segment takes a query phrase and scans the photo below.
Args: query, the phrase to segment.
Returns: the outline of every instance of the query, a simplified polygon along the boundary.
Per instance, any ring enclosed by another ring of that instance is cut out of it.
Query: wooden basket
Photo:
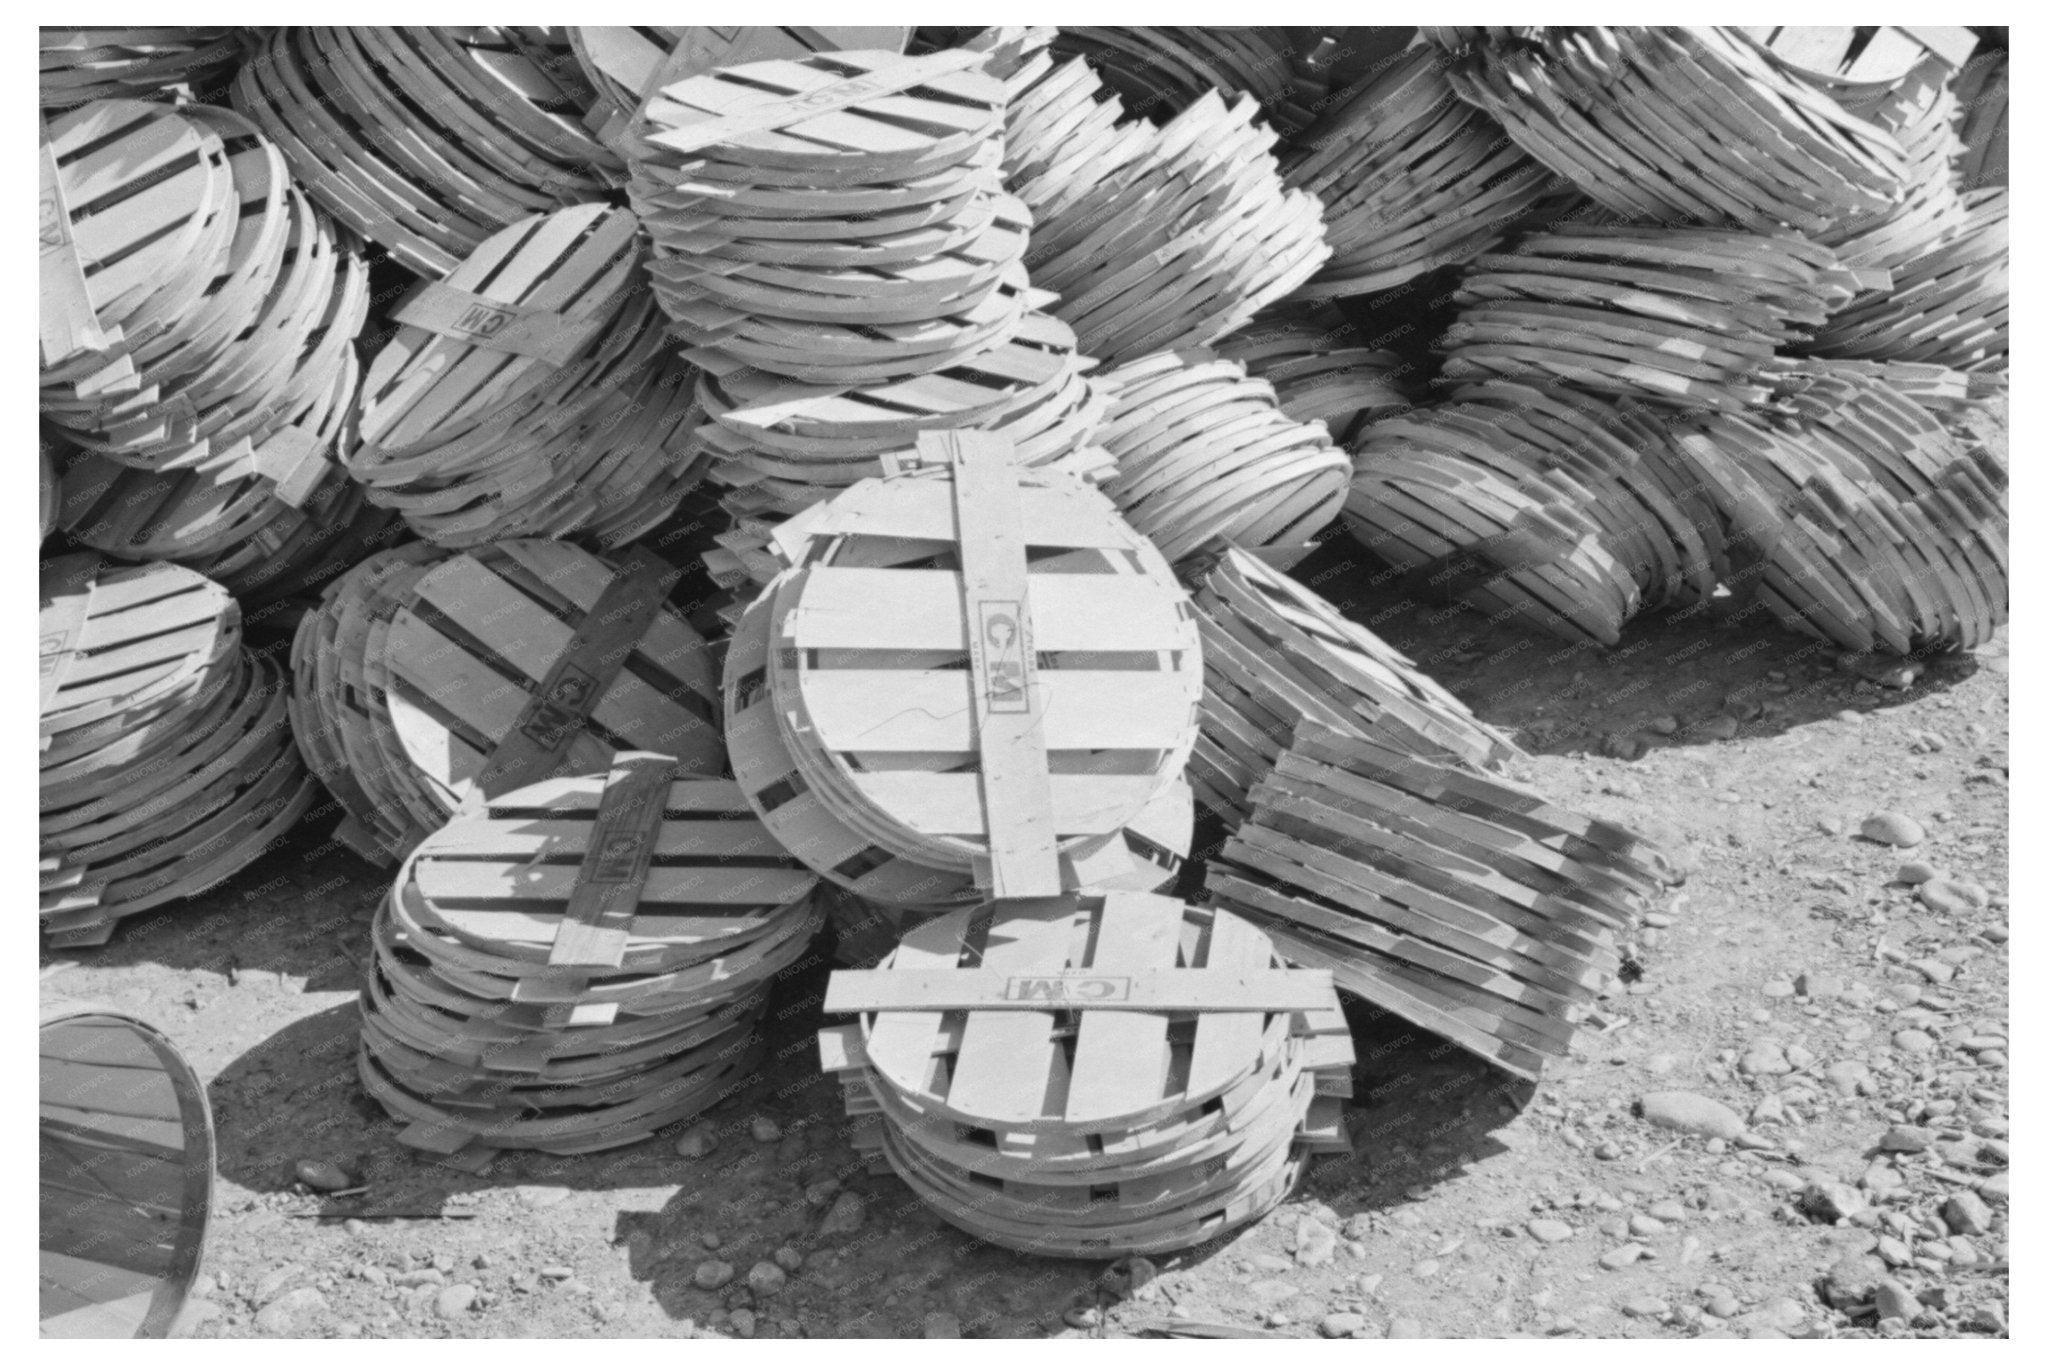
[[[1003,84],[976,69],[980,56],[956,50],[920,59],[864,50],[718,69],[668,85],[648,100],[625,143],[633,160],[632,199],[655,243],[654,287],[690,359],[718,375],[749,367],[810,382],[859,384],[941,370],[1015,332],[1029,296],[1020,262],[1032,219],[1022,205],[999,192]]]
[[[2004,189],[1979,190],[1967,198],[1961,220],[1943,231],[1939,227],[1902,248],[1887,291],[1870,291],[1831,314],[1807,348],[1820,356],[1930,363],[1963,370],[2004,370],[2009,360],[2008,200]]]
[[[842,1080],[851,1113],[875,1120],[863,1138],[939,1216],[974,1236],[1031,1253],[1086,1257],[1181,1250],[1263,1216],[1292,1188],[1310,1150],[1347,1150],[1340,1118],[1353,1050],[1327,973],[1287,969],[1267,936],[1232,914],[1195,909],[1166,897],[1120,892],[1108,896],[1005,902],[917,925],[877,970],[834,973],[824,1009],[859,1014],[858,1022],[820,1033],[824,1067]]]
[[[1233,828],[1249,814],[1248,793],[1272,769],[1302,719],[1311,717],[1335,730],[1367,736],[1384,746],[1477,771],[1496,769],[1521,751],[1399,652],[1304,586],[1235,548],[1207,575],[1195,601],[1206,667],[1201,729],[1188,768],[1199,799]]]
[[[751,1032],[775,977],[799,959],[824,919],[812,895],[817,879],[774,842],[729,780],[677,780],[673,759],[625,752],[602,774],[552,779],[468,806],[409,855],[374,928],[375,963],[365,984],[360,1074],[369,1090],[401,1124],[400,1142],[473,1166],[501,1147],[585,1152],[642,1140],[659,1127],[692,1116],[743,1082],[758,1050]]]
[[[725,664],[727,731],[736,776],[776,836],[817,871],[874,900],[940,905],[990,881],[991,843],[1021,803],[1034,847],[1060,854],[1059,878],[1073,886],[1138,872],[1157,885],[1158,858],[1133,861],[1125,827],[1175,811],[1160,808],[1186,759],[1200,687],[1199,644],[1181,592],[1154,548],[1124,524],[1100,494],[1061,474],[1016,470],[998,437],[953,433],[946,443],[981,442],[975,458],[996,461],[1010,492],[989,491],[986,475],[963,484],[951,463],[857,485],[777,531],[795,568],[775,580],[743,617]],[[999,590],[979,586],[980,533],[1019,556]],[[997,670],[979,700],[970,681],[983,666]],[[1147,840],[1171,849],[1180,840],[1154,832]],[[1023,738],[994,741],[1023,724]]]
[[[232,27],[129,28],[77,28],[43,27],[39,29],[39,103],[43,110],[63,109],[102,99],[157,99],[205,88],[225,74],[244,56],[241,35]]]
[[[1545,1062],[1567,1056],[1576,1019],[1620,965],[1613,936],[1632,927],[1656,881],[1638,838],[1626,829],[1555,808],[1533,791],[1304,718],[1288,749],[1250,791],[1252,814],[1208,871],[1208,887],[1220,905],[1249,917],[1269,932],[1288,961],[1330,969],[1337,985],[1526,1079],[1538,1080]]]
[[[1096,381],[1109,393],[1110,408],[1099,440],[1117,462],[1117,474],[1104,488],[1130,523],[1153,540],[1168,560],[1178,563],[1227,543],[1301,551],[1339,514],[1351,475],[1350,456],[1332,444],[1321,421],[1296,422],[1279,408],[1272,384],[1247,377],[1243,366],[1200,348],[1153,355],[1106,372]]]
[[[1317,276],[1294,293],[1297,298],[1330,298],[1390,290],[1433,269],[1461,264],[1488,249],[1566,187],[1541,164],[1503,137],[1501,127],[1477,108],[1460,100],[1443,74],[1450,59],[1434,47],[1419,45],[1350,90],[1294,141],[1282,166],[1289,187],[1310,191],[1320,199],[1331,256]]]
[[[703,471],[689,450],[689,434],[702,418],[691,399],[692,370],[672,355],[645,283],[645,242],[630,211],[583,204],[526,219],[492,236],[443,280],[422,283],[393,313],[399,325],[372,362],[365,382],[361,444],[350,456],[350,472],[367,486],[372,502],[400,511],[420,535],[453,549],[522,536],[583,534],[613,549],[665,520]]]
[[[1465,48],[1446,74],[1460,96],[1495,118],[1527,152],[1595,201],[1625,218],[1816,232],[1884,212],[1902,190],[1906,172],[1899,146],[1885,131],[1850,114],[1814,81],[1798,78],[1738,30],[1707,26],[1545,27],[1522,41],[1485,41]]]
[[[1526,236],[1507,251],[1482,255],[1469,265],[1454,296],[1461,310],[1440,341],[1446,378],[1476,379],[1494,376],[1550,382],[1677,407],[1740,411],[1764,398],[1759,376],[1778,349],[1802,340],[1856,293],[1858,281],[1827,248],[1788,233],[1576,224]]]
[[[42,574],[39,847],[40,916],[45,939],[56,948],[106,943],[118,918],[201,893],[254,861],[307,810],[316,791],[292,745],[280,670],[240,647],[239,611],[219,586],[188,570],[166,565],[112,569],[93,555],[73,555],[46,562]]]
[[[1730,525],[1731,553],[1759,567],[1757,598],[1787,624],[1856,652],[1908,654],[1981,645],[2006,620],[2009,568],[2006,469],[1975,441],[1957,441],[1930,413],[1877,377],[1823,362],[1780,375],[1782,417],[1765,422],[1719,416],[1679,435]]]
[[[277,28],[261,51],[242,66],[233,89],[235,107],[258,123],[283,150],[299,183],[339,221],[383,247],[414,274],[443,277],[495,232],[537,212],[599,197],[623,168],[615,155],[584,130],[580,111],[555,107],[560,92],[525,47],[493,29],[421,27],[285,27]]]
[[[1249,96],[1268,112],[1284,104],[1291,90],[1293,69],[1289,30],[1270,27],[1061,27],[1052,40],[1053,51],[1063,57],[1083,58],[1134,114],[1163,124],[1213,92]]]
[[[619,749],[643,749],[672,755],[689,776],[709,776],[723,767],[713,668],[703,641],[665,602],[676,572],[638,552],[618,566],[562,542],[512,540],[449,557],[415,545],[375,555],[327,590],[321,609],[302,620],[293,647],[295,730],[310,765],[350,814],[337,836],[365,857],[385,862],[410,850],[467,798],[492,796],[556,773],[599,771]]]
[[[2001,50],[1980,53],[1969,61],[1955,80],[1954,93],[1961,110],[1959,134],[1965,151],[1956,172],[1960,189],[1973,190],[2006,186],[2009,182],[2009,140],[2008,117],[2010,84],[2007,53]]]

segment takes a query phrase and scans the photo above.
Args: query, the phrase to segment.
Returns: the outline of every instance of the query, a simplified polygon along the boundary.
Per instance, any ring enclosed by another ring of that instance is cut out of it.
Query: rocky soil
[[[48,988],[138,1013],[167,1031],[209,1082],[220,1146],[218,1204],[203,1275],[180,1331],[191,1336],[1121,1336],[1153,1331],[1309,1336],[1812,1337],[2005,1335],[2009,1308],[2008,678],[2004,648],[1901,666],[1846,659],[1736,604],[1635,628],[1618,650],[1575,650],[1462,609],[1404,602],[1339,541],[1301,569],[1302,577],[1401,647],[1532,751],[1520,774],[1566,803],[1633,822],[1665,841],[1684,880],[1651,910],[1620,984],[1541,1088],[1518,1085],[1401,1021],[1356,1011],[1355,1156],[1321,1160],[1296,1198],[1251,1230],[1161,1262],[1110,1266],[1020,1258],[950,1229],[846,1146],[836,1087],[817,1078],[812,1040],[824,959],[780,988],[771,1056],[752,1088],[691,1127],[618,1152],[571,1159],[509,1154],[480,1176],[431,1165],[403,1149],[354,1079],[354,991],[379,878],[318,836],[330,815],[200,902],[133,920],[107,948],[82,953]]]

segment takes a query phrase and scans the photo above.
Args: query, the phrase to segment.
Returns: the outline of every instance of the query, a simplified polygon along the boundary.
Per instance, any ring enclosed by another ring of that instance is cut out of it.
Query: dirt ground
[[[707,1116],[716,1147],[695,1160],[676,1154],[677,1130],[613,1153],[570,1159],[515,1153],[470,1176],[411,1155],[354,1080],[355,994],[380,874],[323,839],[331,814],[204,899],[129,921],[106,948],[85,951],[46,988],[132,1012],[163,1028],[208,1081],[219,1145],[217,1211],[187,1334],[202,1336],[965,1336],[1129,1335],[1170,1322],[1294,1336],[1998,1335],[2006,1315],[2008,679],[2003,645],[1926,665],[1901,689],[1841,667],[1833,650],[1738,605],[1632,626],[1619,649],[1574,649],[1465,609],[1402,600],[1339,533],[1299,575],[1398,646],[1531,751],[1517,773],[1566,804],[1633,823],[1665,841],[1687,878],[1658,903],[1630,953],[1641,975],[1603,1003],[1571,1059],[1531,1089],[1396,1020],[1356,1010],[1355,1155],[1321,1160],[1290,1203],[1256,1227],[1159,1263],[1156,1280],[1105,1279],[1102,1264],[1034,1260],[983,1245],[940,1222],[891,1177],[871,1175],[845,1142],[836,1086],[816,1076],[813,999],[825,965],[781,985],[768,1060],[750,1089]],[[1685,1091],[1732,1107],[1743,1131],[1731,1140],[1666,1131],[1635,1112],[1646,1093]],[[294,1183],[299,1158],[336,1162],[369,1193],[329,1200]],[[1862,820],[1882,810],[1910,815],[1928,835],[1910,852],[1860,838]],[[1922,894],[1893,876],[1911,859],[1991,896]],[[782,1253],[783,1283],[748,1272]],[[1892,1322],[1860,1309],[1873,1292]]]

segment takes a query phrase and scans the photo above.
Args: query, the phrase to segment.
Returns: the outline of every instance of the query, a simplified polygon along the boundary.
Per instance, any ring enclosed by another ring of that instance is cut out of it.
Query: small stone
[[[2004,1314],[1998,1307],[1991,1305],[1981,1305],[1973,1309],[1964,1326],[1973,1330],[1992,1333],[2002,1333],[2008,1330]]]
[[[1407,1317],[1397,1317],[1390,1320],[1386,1333],[1386,1339],[1423,1339],[1427,1336],[1419,1320]]]
[[[715,1128],[707,1124],[697,1124],[685,1131],[675,1142],[675,1152],[685,1159],[696,1160],[701,1159],[712,1153],[718,1144]]]
[[[416,1288],[429,1285],[442,1287],[446,1282],[445,1274],[437,1268],[429,1267],[400,1273],[395,1277],[394,1282],[399,1288]]]
[[[1990,899],[1989,893],[1982,885],[1951,877],[1938,876],[1919,885],[1916,895],[1922,904],[1939,913],[1956,914],[1978,911],[1987,907]]]
[[[1897,1268],[1911,1265],[1914,1259],[1911,1249],[1900,1239],[1890,1236],[1882,1236],[1878,1239],[1877,1248],[1878,1255],[1887,1265]]]
[[[1293,1246],[1295,1258],[1302,1266],[1311,1267],[1329,1264],[1334,1258],[1337,1247],[1337,1236],[1335,1231],[1319,1220],[1304,1218],[1296,1224]]]
[[[1846,831],[1846,823],[1838,817],[1832,816],[1822,816],[1816,822],[1816,826],[1820,832],[1835,837],[1841,836]]]
[[[1743,1120],[1732,1109],[1710,1098],[1689,1092],[1665,1091],[1645,1095],[1640,1102],[1642,1118],[1651,1125],[1674,1131],[1712,1138],[1731,1138],[1744,1130]]]
[[[1937,1042],[1931,1035],[1922,1030],[1909,1028],[1895,1032],[1892,1037],[1893,1046],[1903,1052],[1914,1055],[1923,1055],[1934,1050]]]
[[[728,1321],[735,1334],[744,1339],[753,1339],[758,1329],[758,1317],[752,1310],[742,1308],[731,1311]]]
[[[1990,1230],[1992,1211],[1984,1199],[1978,1194],[1965,1190],[1951,1195],[1942,1206],[1941,1217],[1952,1232],[1965,1235],[1983,1235]]]
[[[1937,958],[1923,958],[1912,961],[1909,965],[1931,983],[1938,985],[1945,984],[1955,976],[1954,966]]]
[[[747,1277],[748,1286],[757,1298],[771,1297],[781,1292],[787,1282],[787,1274],[781,1267],[769,1261],[762,1261],[755,1264],[750,1270]]]
[[[1325,1315],[1318,1324],[1318,1332],[1324,1337],[1330,1339],[1348,1338],[1354,1333],[1364,1329],[1367,1319],[1360,1313],[1338,1312]]]
[[[1624,1268],[1635,1263],[1643,1258],[1648,1249],[1636,1243],[1629,1243],[1602,1254],[1599,1258],[1599,1263],[1604,1269],[1615,1270]]]
[[[783,1135],[783,1131],[778,1121],[767,1115],[756,1115],[750,1121],[749,1130],[754,1140],[760,1143],[769,1143],[779,1141]]]
[[[1900,865],[1893,877],[1894,884],[1917,886],[1938,877],[1939,871],[1931,864],[1921,860],[1910,860]]]
[[[1621,1305],[1622,1312],[1627,1316],[1637,1318],[1661,1318],[1670,1311],[1670,1305],[1664,1300],[1651,1296],[1638,1296],[1624,1301]]]
[[[1539,1241],[1548,1244],[1560,1243],[1569,1239],[1575,1235],[1575,1230],[1571,1225],[1560,1220],[1539,1218],[1532,1220],[1525,1225],[1529,1234]]]
[[[1100,1326],[1102,1318],[1100,1313],[1093,1305],[1068,1309],[1061,1319],[1067,1327],[1084,1330]]]
[[[1894,847],[1911,848],[1923,842],[1926,836],[1924,827],[1908,816],[1895,812],[1881,812],[1864,819],[1860,831],[1865,839]]]
[[[257,1330],[274,1335],[296,1335],[310,1317],[327,1310],[328,1304],[323,1294],[310,1287],[300,1287],[289,1291],[265,1304],[254,1317]]]
[[[940,1311],[927,1313],[924,1318],[923,1333],[924,1339],[933,1340],[952,1340],[961,1338],[961,1323],[955,1314]]]
[[[773,1261],[785,1272],[793,1274],[801,1268],[804,1258],[796,1248],[785,1245],[777,1249],[773,1254]]]
[[[561,1264],[551,1264],[540,1268],[537,1273],[543,1280],[560,1281],[565,1281],[573,1278],[575,1273],[573,1267]]]
[[[477,1298],[478,1290],[473,1283],[457,1283],[443,1288],[435,1297],[433,1310],[436,1316],[445,1320],[452,1320],[469,1311]]]
[[[1788,998],[1794,995],[1796,990],[1794,982],[1785,978],[1776,978],[1765,983],[1761,993],[1768,998],[1779,999]]]
[[[1415,1278],[1422,1279],[1432,1278],[1441,1270],[1441,1262],[1433,1258],[1420,1260],[1410,1269]]]
[[[1725,714],[1708,718],[1698,723],[1695,729],[1696,734],[1709,741],[1726,741],[1734,738],[1739,730],[1739,723],[1734,716]]]
[[[1812,1000],[1830,999],[1842,995],[1845,985],[1839,977],[1802,973],[1795,981],[1798,994]]]
[[[1741,1304],[1732,1294],[1724,1289],[1706,1299],[1705,1311],[1718,1318],[1731,1319],[1741,1313]]]
[[[723,1245],[723,1240],[716,1231],[706,1231],[700,1235],[699,1242],[705,1249],[716,1251]]]
[[[1874,1299],[1880,1321],[1895,1318],[1909,1325],[1923,1311],[1921,1302],[1912,1292],[1896,1280],[1886,1279],[1877,1286]]]
[[[1655,1218],[1643,1213],[1631,1214],[1627,1224],[1628,1234],[1640,1238],[1648,1238],[1662,1233],[1665,1229],[1664,1223]]]
[[[730,1263],[717,1260],[707,1260],[699,1264],[694,1271],[693,1280],[697,1287],[706,1290],[716,1290],[731,1282],[735,1274],[735,1269]]]
[[[1687,1215],[1684,1206],[1676,1199],[1664,1199],[1651,1203],[1647,1208],[1648,1215],[1665,1224],[1675,1223],[1684,1221]]]
[[[1868,1206],[1866,1198],[1850,1185],[1837,1181],[1813,1181],[1806,1185],[1800,1196],[1800,1208],[1812,1218],[1831,1224],[1840,1220],[1853,1218]]]
[[[1894,1125],[1885,1132],[1879,1141],[1880,1149],[1887,1152],[1912,1154],[1927,1150],[1933,1141],[1932,1135],[1925,1129],[1904,1125]]]
[[[1977,1194],[1987,1203],[2003,1206],[2009,1204],[2010,1186],[2010,1172],[2001,1172],[1982,1181],[1977,1187]]]
[[[301,1159],[295,1163],[294,1171],[297,1179],[313,1190],[329,1192],[350,1188],[354,1182],[342,1168],[330,1162],[311,1159]]]
[[[570,1192],[566,1187],[557,1185],[523,1185],[516,1187],[518,1201],[523,1207],[534,1209],[550,1207],[569,1198]]]
[[[842,1191],[833,1201],[818,1229],[819,1239],[851,1234],[860,1230],[865,1222],[865,1204],[861,1195],[853,1191]]]
[[[1680,728],[1680,723],[1677,717],[1669,714],[1653,718],[1642,725],[1644,730],[1660,736],[1671,736],[1677,734]]]
[[[828,1178],[807,1185],[804,1190],[804,1201],[809,1207],[821,1209],[827,1207],[842,1188],[840,1180]]]

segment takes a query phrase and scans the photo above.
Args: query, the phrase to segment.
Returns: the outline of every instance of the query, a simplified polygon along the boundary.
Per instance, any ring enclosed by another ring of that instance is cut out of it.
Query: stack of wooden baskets
[[[293,646],[292,728],[307,761],[348,813],[335,836],[366,858],[383,863],[406,854],[468,798],[493,796],[558,772],[600,771],[619,750],[645,750],[674,756],[687,776],[711,775],[723,767],[713,666],[703,639],[665,602],[678,572],[639,550],[615,564],[561,541],[511,540],[452,555],[417,542],[373,555],[327,589],[320,607],[301,620]]]
[[[1831,314],[1815,336],[1809,350],[1823,356],[1921,362],[1967,370],[2007,368],[2009,351],[2008,191],[1999,187],[1967,195],[1961,217],[1943,232],[1924,234],[1891,270],[1891,289],[1871,291]]]
[[[1294,142],[1283,167],[1288,186],[1313,192],[1321,201],[1332,258],[1295,297],[1324,298],[1389,290],[1435,268],[1461,264],[1486,249],[1564,187],[1545,167],[1504,137],[1498,124],[1454,93],[1443,73],[1449,58],[1433,46],[1416,46],[1346,92]]]
[[[635,113],[647,97],[665,85],[718,68],[766,60],[793,58],[820,51],[859,50],[901,51],[913,30],[905,27],[644,26],[576,26],[566,30],[574,57],[595,94],[584,122],[605,146],[617,147]]]
[[[922,437],[927,466],[859,484],[779,528],[791,565],[744,612],[725,663],[726,738],[735,775],[768,828],[791,852],[828,879],[869,899],[911,908],[965,903],[992,886],[993,838],[1019,808],[1028,814],[1033,848],[1057,854],[1059,885],[1149,889],[1170,880],[1191,839],[1192,803],[1182,778],[1202,686],[1199,643],[1181,591],[1157,549],[1123,522],[1103,495],[1063,473],[1018,469],[1004,440],[981,432]]]
[[[824,1067],[841,1078],[850,1113],[871,1119],[860,1139],[941,1216],[976,1238],[1035,1254],[1091,1258],[1179,1251],[1265,1215],[1292,1190],[1311,1151],[1347,1150],[1340,1103],[1348,1093],[1352,1045],[1328,972],[1289,968],[1266,935],[1237,916],[1146,893],[1013,901],[958,912],[914,927],[878,970],[835,972],[824,1000],[826,1012],[857,1013],[859,1021],[821,1033]]]
[[[1761,232],[1820,231],[1885,212],[1902,191],[1908,168],[1897,142],[1884,129],[1851,114],[1814,83],[1784,69],[1755,39],[1737,29],[1707,26],[1545,27],[1515,41],[1484,41],[1465,46],[1446,74],[1460,96],[1492,116],[1526,151],[1593,200],[1624,218],[1676,223],[1731,224]]]
[[[1208,887],[1220,907],[1242,913],[1267,930],[1288,961],[1331,970],[1336,984],[1529,1080],[1539,1079],[1544,1062],[1567,1056],[1577,1018],[1620,969],[1615,935],[1632,927],[1657,879],[1636,836],[1624,828],[1562,810],[1531,790],[1456,763],[1438,761],[1352,725],[1336,728],[1305,717],[1275,765],[1250,791],[1251,814],[1208,869]]]
[[[1087,60],[1132,113],[1161,124],[1213,93],[1248,95],[1269,112],[1284,104],[1290,92],[1294,67],[1288,29],[1273,27],[1061,27],[1051,41],[1055,53]]]
[[[1791,233],[1577,224],[1526,236],[1504,252],[1481,255],[1465,271],[1455,297],[1461,310],[1442,339],[1445,377],[1472,379],[1493,376],[1567,382],[1585,390],[1628,396],[1676,407],[1740,411],[1760,401],[1767,391],[1757,377],[1780,349],[1803,340],[1855,295],[1857,282],[1828,248]]]
[[[1411,406],[1399,380],[1413,367],[1393,351],[1343,344],[1360,330],[1334,305],[1310,303],[1267,309],[1244,330],[1225,339],[1214,348],[1221,357],[1242,364],[1250,376],[1272,384],[1280,409],[1297,422],[1322,422],[1335,442],[1348,448],[1371,420]]]
[[[654,290],[693,362],[721,376],[749,367],[811,383],[858,384],[940,371],[1013,335],[1028,304],[1022,260],[1031,216],[1000,189],[1003,85],[976,69],[981,57],[957,50],[918,59],[869,50],[724,67],[668,85],[652,96],[628,133],[633,203],[655,241]]]
[[[628,1144],[699,1112],[745,1082],[760,1054],[753,1029],[775,976],[800,958],[824,918],[810,895],[817,881],[769,838],[730,781],[677,779],[673,761],[657,754],[621,754],[606,773],[548,780],[467,807],[408,857],[374,924],[375,959],[362,994],[361,1080],[401,1128],[399,1142],[474,1167],[506,1147],[572,1154]]]
[[[1104,373],[1099,381],[1111,400],[1100,443],[1116,460],[1116,474],[1104,486],[1125,517],[1173,563],[1229,542],[1297,559],[1340,512],[1351,475],[1351,461],[1320,421],[1296,421],[1280,408],[1273,384],[1246,376],[1245,366],[1198,348],[1154,354]]]
[[[343,486],[336,452],[350,441],[359,371],[353,342],[368,315],[368,276],[361,259],[292,183],[278,149],[230,110],[118,100],[88,104],[46,124],[43,159],[42,360],[40,407],[70,444],[56,518],[80,543],[131,559],[173,559],[231,580],[267,567],[270,578],[310,568],[301,551],[309,541],[374,530],[380,520]]]
[[[362,396],[361,443],[349,456],[349,470],[377,505],[397,509],[421,536],[452,549],[516,537],[581,535],[614,549],[664,521],[700,475],[688,437],[701,418],[693,403],[694,371],[671,354],[645,274],[646,243],[632,212],[593,203],[536,215],[495,233],[442,280],[423,282],[391,311],[396,327],[369,365]]]
[[[1358,448],[1356,477],[1345,510],[1350,530],[1365,546],[1439,593],[1455,593],[1485,611],[1515,614],[1562,638],[1614,644],[1624,623],[1640,611],[1667,604],[1688,605],[1709,596],[1728,568],[1719,515],[1663,416],[1633,403],[1618,404],[1569,388],[1492,381],[1455,390],[1450,401],[1383,420],[1368,428]]]
[[[1198,799],[1234,829],[1249,814],[1249,791],[1272,770],[1304,717],[1437,762],[1461,764],[1477,771],[1496,769],[1521,751],[1399,652],[1292,578],[1233,548],[1206,577],[1194,601],[1206,665],[1201,725],[1188,770]]]
[[[1680,433],[1680,442],[1731,527],[1731,555],[1760,570],[1758,598],[1785,623],[1859,652],[1878,650],[1899,654],[1978,646],[2007,620],[2009,518],[2004,467],[1973,441],[1958,440],[1934,415],[1870,372],[1818,362],[1786,370],[1778,376],[1779,411],[1761,420],[1721,415]]]
[[[446,275],[497,231],[541,211],[602,196],[624,169],[617,157],[582,127],[583,108],[567,99],[550,70],[560,70],[515,30],[432,26],[281,26],[239,71],[233,90],[234,104],[281,147],[300,185],[338,220],[386,249],[405,268],[432,279]]]
[[[1061,296],[1051,311],[1073,326],[1085,352],[1112,363],[1175,347],[1206,345],[1245,325],[1257,311],[1287,295],[1315,272],[1330,255],[1316,197],[1284,186],[1273,153],[1277,134],[1254,121],[1259,106],[1247,97],[1230,104],[1211,91],[1159,130],[1139,122],[1098,125],[1107,149],[1098,153],[1064,135],[1069,109],[1089,109],[1089,81],[1055,68],[1041,82],[1061,93],[1030,128],[1045,143],[1011,150],[1011,159],[1027,158],[1012,182],[1062,175],[1071,180],[1072,191],[1023,190],[1035,216],[1028,259],[1033,282]]]
[[[202,892],[254,861],[307,810],[316,790],[294,750],[286,719],[285,682],[274,664],[242,647],[239,608],[223,589],[190,570],[166,564],[121,568],[86,553],[53,558],[42,565],[39,625],[39,867],[41,927],[53,947],[106,943],[118,918]]]

